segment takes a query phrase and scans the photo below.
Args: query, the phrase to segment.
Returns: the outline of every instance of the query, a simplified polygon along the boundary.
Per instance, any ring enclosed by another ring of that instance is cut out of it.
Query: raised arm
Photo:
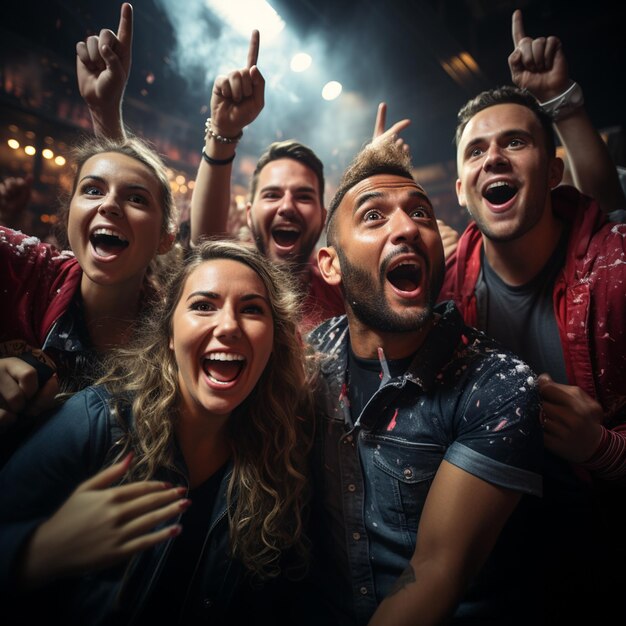
[[[421,626],[442,624],[451,616],[472,578],[476,575],[491,551],[501,530],[520,498],[519,493],[499,487],[478,478],[450,463],[443,461],[436,475],[426,500],[418,529],[415,551],[406,570],[399,578],[394,588],[382,602],[370,621],[368,626]]]
[[[77,75],[79,91],[88,106],[96,136],[115,138],[124,138],[126,134],[124,128],[121,109],[123,96],[130,72],[132,51],[133,23],[133,11],[130,3],[122,3],[117,35],[108,29],[102,29],[99,34],[88,37],[85,42],[78,42],[76,46],[77,58]]]
[[[225,76],[218,76],[214,83],[211,101],[211,116],[207,126],[203,156],[200,162],[191,201],[190,225],[191,229],[191,243],[195,245],[202,236],[219,235],[227,232],[227,222],[230,205],[232,162],[235,156],[235,149],[245,127],[256,119],[264,105],[264,93],[265,81],[256,64],[259,50],[259,32],[254,30],[251,37],[246,66]]]
[[[555,118],[554,127],[566,151],[574,185],[582,192],[596,199],[606,213],[626,207],[626,200],[620,184],[616,168],[605,143],[593,125],[582,104]],[[517,86],[528,89],[540,102],[545,104],[561,95],[574,84],[569,75],[568,65],[559,39],[555,36],[532,38],[525,34],[521,10],[515,10],[512,17],[512,32],[514,49],[508,59],[512,80]]]

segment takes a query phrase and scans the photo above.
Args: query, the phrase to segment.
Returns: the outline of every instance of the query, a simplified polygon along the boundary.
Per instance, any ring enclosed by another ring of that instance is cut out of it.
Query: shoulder
[[[348,336],[348,325],[346,315],[340,315],[326,320],[309,332],[306,338],[308,344],[317,351],[324,352],[328,352],[347,342]]]

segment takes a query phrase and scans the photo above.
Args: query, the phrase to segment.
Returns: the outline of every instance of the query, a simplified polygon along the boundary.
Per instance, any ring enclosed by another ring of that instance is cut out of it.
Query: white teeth
[[[487,190],[490,190],[499,187],[506,187],[510,186],[507,182],[503,181],[497,181],[488,185]]]
[[[244,361],[245,359],[244,355],[230,353],[220,352],[216,352],[208,355],[205,358],[209,360],[220,361]]]
[[[112,236],[117,238],[126,243],[127,239],[119,233],[109,229],[105,228],[98,228],[93,231],[92,235],[96,236],[97,235],[103,235]]]

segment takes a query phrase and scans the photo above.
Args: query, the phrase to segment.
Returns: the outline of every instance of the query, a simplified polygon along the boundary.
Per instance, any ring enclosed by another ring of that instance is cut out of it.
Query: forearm
[[[202,236],[220,235],[227,233],[227,223],[230,206],[231,190],[232,163],[222,164],[210,164],[202,157],[199,167],[191,200],[190,220],[191,236],[191,243],[195,245]],[[235,154],[236,144],[221,143],[208,136],[204,148],[205,153],[213,159],[226,160]]]
[[[369,622],[368,626],[420,626],[439,625],[445,622],[453,614],[467,582],[455,577],[451,574],[459,569],[433,560],[426,560],[414,567],[411,564],[398,580],[394,588],[379,606]]]
[[[606,144],[592,123],[584,107],[580,107],[555,123],[556,130],[562,144],[566,151],[574,184],[581,192],[597,200],[603,210],[608,213],[614,210],[626,207],[626,199],[620,184],[616,166],[611,157]]]
[[[122,117],[121,104],[103,108],[89,107],[89,111],[91,116],[94,133],[97,137],[113,139],[126,139],[126,132],[123,124]]]

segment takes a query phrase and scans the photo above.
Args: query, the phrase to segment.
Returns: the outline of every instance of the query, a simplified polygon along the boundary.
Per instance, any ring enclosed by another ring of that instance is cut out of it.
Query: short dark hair
[[[293,140],[288,140],[280,142],[273,142],[261,156],[257,162],[250,184],[249,195],[250,202],[253,201],[257,188],[259,175],[262,169],[269,163],[273,161],[286,158],[291,159],[303,164],[314,172],[318,181],[321,207],[324,207],[324,179],[323,164],[311,148]]]
[[[416,182],[412,173],[412,166],[410,155],[392,140],[372,142],[359,152],[343,174],[336,192],[329,205],[326,226],[326,235],[329,245],[333,245],[334,239],[334,231],[333,218],[339,205],[348,191],[363,180],[379,174],[391,174],[406,178]]]
[[[541,109],[539,102],[528,90],[508,85],[484,91],[467,102],[459,111],[457,115],[457,126],[455,136],[455,143],[458,148],[463,131],[472,118],[481,111],[499,104],[516,104],[526,107],[534,113],[543,128],[546,142],[546,147],[550,155],[556,154],[556,148],[555,137],[551,117]]]

